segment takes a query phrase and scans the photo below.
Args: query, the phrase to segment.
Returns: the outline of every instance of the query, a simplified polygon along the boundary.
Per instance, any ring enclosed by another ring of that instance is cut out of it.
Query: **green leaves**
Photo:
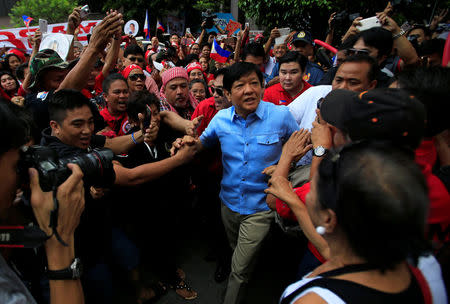
[[[56,23],[65,22],[72,11],[78,4],[78,0],[18,0],[12,9],[10,15],[12,24],[17,27],[23,27],[24,25],[22,15],[26,15],[31,17],[34,19],[31,23],[32,26],[37,25],[39,19],[46,19],[49,24]]]

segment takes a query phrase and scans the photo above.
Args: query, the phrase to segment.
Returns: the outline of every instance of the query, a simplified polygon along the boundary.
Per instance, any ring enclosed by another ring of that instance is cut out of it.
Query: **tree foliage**
[[[12,24],[18,27],[23,27],[24,23],[22,17],[24,15],[34,18],[30,25],[37,25],[39,19],[46,19],[49,24],[56,23],[65,22],[68,16],[78,4],[78,0],[18,0],[11,10],[10,16]]]
[[[327,23],[329,16],[332,12],[341,12],[345,10],[348,14],[358,13],[365,18],[374,16],[376,12],[383,11],[389,0],[360,0],[356,1],[338,0],[239,0],[239,6],[246,15],[246,17],[252,18],[258,25],[264,27],[269,30],[276,26],[281,27],[289,27],[293,29],[305,29],[309,30],[314,34],[324,35],[328,25]],[[400,24],[407,20],[412,20],[419,23],[429,19],[436,0],[391,0],[394,5],[394,17]],[[448,7],[450,0],[438,0],[437,8]],[[339,25],[345,30],[350,24],[350,20],[347,19]]]

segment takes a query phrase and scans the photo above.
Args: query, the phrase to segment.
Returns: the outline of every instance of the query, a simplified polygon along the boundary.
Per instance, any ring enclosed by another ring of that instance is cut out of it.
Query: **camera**
[[[49,147],[34,145],[36,146],[22,147],[19,165],[19,176],[22,184],[29,184],[28,173],[28,168],[32,167],[38,170],[40,186],[44,192],[50,191],[62,184],[71,174],[71,170],[67,166],[68,163],[73,163],[78,165],[81,169],[84,175],[83,180],[85,185],[108,188],[113,185],[115,180],[115,173],[112,162],[114,154],[110,149],[94,149],[89,153],[63,158],[59,158],[57,152]]]
[[[205,11],[207,12],[202,12],[203,21],[205,22],[205,28],[208,29],[212,28],[214,25],[214,19],[217,18],[217,15],[213,14],[211,10],[209,9]]]
[[[80,18],[84,20],[85,19],[86,19],[90,12],[89,10],[89,6],[87,5],[83,5],[85,6],[81,7],[80,12]]]

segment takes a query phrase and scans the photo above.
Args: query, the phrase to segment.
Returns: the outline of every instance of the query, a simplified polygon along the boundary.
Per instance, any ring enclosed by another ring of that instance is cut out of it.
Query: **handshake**
[[[172,147],[170,150],[171,156],[175,157],[175,156],[179,155],[183,156],[184,159],[189,158],[187,159],[192,160],[195,155],[202,147],[200,139],[197,136],[197,138],[190,135],[186,135],[182,138],[178,138],[173,142]]]

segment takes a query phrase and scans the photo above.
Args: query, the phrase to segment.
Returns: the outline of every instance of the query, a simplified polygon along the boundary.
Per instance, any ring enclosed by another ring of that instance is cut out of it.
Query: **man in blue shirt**
[[[269,229],[273,218],[273,214],[266,205],[266,197],[264,193],[267,183],[262,172],[266,167],[276,164],[280,157],[283,145],[294,131],[298,130],[298,126],[287,107],[281,107],[261,101],[263,90],[263,75],[256,65],[249,63],[241,62],[231,66],[224,77],[223,84],[227,98],[232,101],[233,106],[217,113],[199,139],[184,137],[182,144],[196,145],[198,149],[209,148],[219,144],[222,151],[223,175],[221,186],[220,198],[222,202],[222,218],[233,253],[231,271],[228,282],[224,303],[239,303],[242,298],[244,287],[247,282],[255,258]]]

